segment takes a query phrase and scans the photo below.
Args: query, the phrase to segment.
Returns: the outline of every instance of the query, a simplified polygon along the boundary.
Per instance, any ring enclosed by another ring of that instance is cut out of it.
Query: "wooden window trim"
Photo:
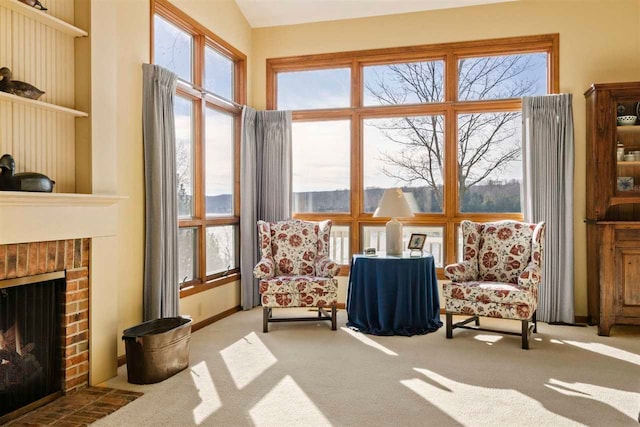
[[[372,217],[371,213],[363,213],[363,149],[362,120],[367,118],[420,115],[443,115],[445,119],[445,199],[442,213],[429,214],[419,213],[412,219],[403,221],[406,225],[443,226],[445,235],[444,246],[444,265],[456,262],[457,240],[457,228],[463,219],[482,222],[500,219],[523,220],[522,213],[460,213],[457,183],[457,114],[471,113],[520,111],[522,106],[521,99],[508,99],[465,101],[457,101],[457,68],[459,59],[510,54],[544,52],[548,54],[547,93],[559,93],[559,34],[540,35],[427,45],[297,56],[267,59],[266,103],[268,109],[275,109],[277,104],[277,73],[286,72],[351,67],[351,107],[294,111],[292,115],[294,121],[314,121],[348,119],[352,121],[351,150],[351,204],[349,213],[295,213],[293,217],[313,221],[330,218],[337,224],[349,226],[351,231],[350,248],[351,254],[361,250],[361,227],[365,224],[385,224],[387,220]],[[362,97],[364,66],[432,60],[444,60],[444,101],[439,103],[364,107]],[[340,275],[348,275],[349,266],[342,266]],[[444,278],[443,269],[438,268],[438,278]]]
[[[240,212],[240,147],[241,105],[246,104],[247,85],[246,78],[246,55],[166,0],[150,0],[150,61],[154,62],[154,18],[157,14],[193,37],[193,81],[185,83],[179,81],[176,95],[193,101],[194,135],[194,217],[187,219],[179,219],[179,228],[196,228],[198,233],[197,256],[197,279],[180,284],[180,299],[192,295],[239,280],[240,276],[239,268],[211,275],[206,275],[206,227],[230,225],[238,226],[239,234]],[[234,117],[234,136],[233,211],[232,215],[221,217],[206,216],[204,199],[205,185],[205,126],[204,119],[207,107]],[[233,101],[229,102],[204,89],[204,65],[205,45],[233,60]]]

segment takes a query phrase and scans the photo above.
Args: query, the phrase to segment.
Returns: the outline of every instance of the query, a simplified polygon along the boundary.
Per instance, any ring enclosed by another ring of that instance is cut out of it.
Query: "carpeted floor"
[[[542,323],[528,351],[520,349],[520,337],[456,330],[452,340],[445,339],[444,328],[426,336],[402,337],[382,337],[359,334],[345,328],[346,312],[339,310],[338,331],[332,333],[327,322],[272,324],[269,334],[261,333],[261,309],[233,315],[192,334],[190,368],[162,383],[146,386],[129,385],[126,381],[126,368],[121,366],[118,376],[104,384],[109,387],[143,391],[144,395],[120,410],[96,422],[95,426],[180,426],[199,425],[232,426],[256,425],[285,426],[363,426],[372,425],[395,426],[553,426],[576,425],[605,426],[638,426],[637,416],[640,409],[640,328],[616,327],[611,337],[598,337],[595,327],[552,326]],[[517,331],[520,326],[517,322],[482,319],[483,326],[505,326]]]

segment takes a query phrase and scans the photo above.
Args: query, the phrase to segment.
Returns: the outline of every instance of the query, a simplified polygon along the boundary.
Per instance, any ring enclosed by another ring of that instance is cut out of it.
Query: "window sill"
[[[218,287],[237,281],[239,281],[241,277],[239,273],[233,273],[226,276],[214,279],[204,283],[198,283],[188,287],[181,289],[179,294],[180,298],[184,298],[193,295]]]

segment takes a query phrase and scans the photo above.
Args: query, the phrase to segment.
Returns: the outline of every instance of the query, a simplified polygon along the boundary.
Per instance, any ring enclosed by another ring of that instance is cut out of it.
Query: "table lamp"
[[[392,219],[386,223],[386,252],[390,255],[401,255],[403,251],[402,239],[403,235],[402,228],[402,224],[396,219],[399,217],[413,217],[414,215],[401,189],[399,188],[386,189],[378,206],[372,217],[389,217]]]

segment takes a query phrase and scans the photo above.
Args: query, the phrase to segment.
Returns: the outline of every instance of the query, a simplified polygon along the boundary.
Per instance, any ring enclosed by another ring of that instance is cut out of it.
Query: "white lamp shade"
[[[412,217],[414,216],[413,212],[402,191],[400,188],[393,188],[389,189],[386,189],[378,206],[372,217],[387,217],[391,218],[402,217]]]

